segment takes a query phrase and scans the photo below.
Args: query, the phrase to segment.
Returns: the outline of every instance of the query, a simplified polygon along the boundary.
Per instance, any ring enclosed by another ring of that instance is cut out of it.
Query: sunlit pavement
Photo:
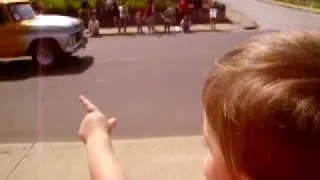
[[[158,180],[169,179],[186,180],[203,179],[202,170],[202,159],[206,152],[200,136],[188,136],[185,137],[126,140],[118,140],[114,142],[115,151],[129,179],[136,180]],[[30,180],[40,179],[51,180],[68,180],[72,179],[83,180],[88,180],[90,175],[88,169],[86,151],[82,144],[75,142],[52,142],[50,143],[24,144],[9,144],[0,146],[0,179],[17,180],[17,179]]]

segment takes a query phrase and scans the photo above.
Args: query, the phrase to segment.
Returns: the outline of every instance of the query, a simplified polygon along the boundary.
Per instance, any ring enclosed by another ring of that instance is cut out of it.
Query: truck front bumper
[[[73,46],[69,47],[67,47],[65,48],[65,52],[68,53],[74,53],[81,49],[82,48],[86,48],[86,46],[88,42],[88,38],[86,36],[82,36],[84,37],[80,40],[81,41]]]

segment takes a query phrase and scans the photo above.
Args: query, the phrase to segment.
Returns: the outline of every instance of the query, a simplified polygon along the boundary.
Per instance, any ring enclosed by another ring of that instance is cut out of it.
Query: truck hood
[[[42,29],[53,30],[61,30],[71,28],[80,28],[82,25],[82,21],[79,19],[65,16],[53,15],[39,15],[34,18],[35,19],[27,20],[23,21],[22,24],[30,27],[33,29],[39,29],[37,28],[44,30]]]

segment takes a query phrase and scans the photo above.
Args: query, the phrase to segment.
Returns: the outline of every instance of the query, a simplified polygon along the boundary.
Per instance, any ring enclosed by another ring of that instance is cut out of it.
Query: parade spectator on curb
[[[193,8],[193,14],[195,18],[195,21],[197,21],[197,23],[201,23],[202,21],[202,13],[203,11],[202,4],[203,6],[202,2],[203,4],[202,0],[192,0]]]
[[[129,16],[128,7],[124,4],[126,3],[120,3],[119,8],[119,12],[120,22],[119,20],[120,31],[121,33],[121,28],[123,28],[125,33],[126,33],[127,23]]]
[[[100,35],[100,24],[99,20],[98,20],[95,12],[91,13],[91,18],[88,25],[89,32],[92,37],[96,37]]]
[[[190,33],[191,31],[191,21],[189,16],[187,15],[185,15],[181,22],[180,26],[183,33]]]
[[[155,19],[155,8],[154,1],[152,0],[148,0],[147,7],[145,9],[144,18],[147,24],[148,28],[148,33],[151,34],[149,33],[154,33],[155,31],[154,21]]]
[[[96,14],[97,19],[101,19],[100,20],[102,19],[105,12],[105,7],[104,0],[96,0],[95,8]]]
[[[189,1],[187,0],[180,0],[178,8],[179,10],[179,21],[177,22],[181,23],[182,19],[187,15],[189,15]]]
[[[136,13],[135,17],[136,21],[137,31],[138,34],[143,34],[143,27],[142,29],[143,25],[143,16],[141,11],[139,9]]]
[[[88,23],[90,19],[91,15],[90,14],[90,9],[91,11],[89,3],[87,1],[83,1],[81,4],[78,14],[79,14],[79,18],[83,20],[85,27],[88,28]]]
[[[215,31],[216,29],[216,24],[217,12],[217,8],[216,3],[215,1],[211,1],[210,6],[209,13],[210,23],[211,29]]]
[[[162,19],[163,19],[164,27],[164,33],[171,33],[170,28],[172,24],[172,15],[171,8],[167,8],[161,15]]]
[[[208,149],[208,154],[204,161],[204,172],[206,180],[320,180],[319,170],[320,154],[320,117],[319,113],[320,99],[319,87],[320,83],[320,49],[320,32],[281,32],[283,33],[270,34],[257,38],[231,51],[215,62],[213,71],[209,75],[206,80],[203,92],[203,99],[204,115],[203,126],[204,142]],[[111,134],[116,124],[116,119],[104,115],[97,107],[84,97],[79,96],[86,113],[79,129],[79,135],[87,149],[89,163],[92,179],[97,180],[125,180],[126,178],[115,156],[111,139]]]
[[[118,4],[116,0],[114,0],[109,3],[112,3],[108,6],[110,6],[110,14],[115,28],[116,26],[118,29],[119,34],[120,32],[120,15],[119,8]]]

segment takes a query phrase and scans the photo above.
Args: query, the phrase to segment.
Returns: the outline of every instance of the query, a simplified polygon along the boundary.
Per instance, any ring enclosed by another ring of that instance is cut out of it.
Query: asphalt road
[[[106,37],[98,39],[91,39],[86,50],[77,54],[77,57],[66,59],[59,66],[42,72],[28,61],[0,64],[0,142],[14,142],[60,140],[74,140],[77,136],[77,129],[82,118],[83,112],[77,98],[78,94],[85,94],[90,98],[109,116],[115,116],[120,120],[114,135],[118,138],[141,138],[161,136],[201,135],[202,117],[201,92],[204,80],[214,63],[214,60],[235,46],[244,42],[253,35],[261,33],[261,32],[249,32],[220,33],[222,32],[171,36],[117,37]],[[254,0],[223,0],[229,5],[245,13],[259,23],[261,30],[265,31],[291,29],[320,29],[320,15],[308,13],[268,4]]]
[[[315,29],[320,30],[320,14],[315,14],[307,12],[297,10],[275,5],[268,4],[263,2],[263,0],[220,0],[224,2],[229,6],[233,6],[232,7],[247,14],[250,18],[255,20],[259,24],[259,28],[263,30],[284,30],[297,29],[304,30]]]
[[[12,142],[64,140],[74,140],[77,136],[77,129],[83,115],[82,108],[78,102],[77,96],[84,93],[94,102],[109,116],[115,116],[120,120],[114,135],[118,138],[141,138],[163,136],[201,135],[202,131],[202,118],[201,95],[203,83],[215,60],[233,47],[245,41],[257,32],[248,32],[226,33],[216,32],[185,35],[176,35],[159,37],[155,36],[131,37],[106,37],[90,40],[87,49],[74,58],[64,59],[64,63],[50,70],[40,71],[28,61],[17,62],[0,65],[0,142]]]

